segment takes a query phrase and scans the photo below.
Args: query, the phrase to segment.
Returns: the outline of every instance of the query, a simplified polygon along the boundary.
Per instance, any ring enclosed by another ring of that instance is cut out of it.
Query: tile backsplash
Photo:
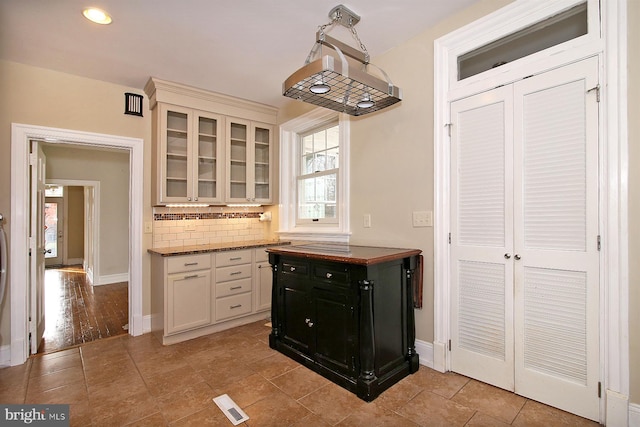
[[[240,242],[244,241],[263,240],[267,238],[267,223],[259,221],[262,210],[234,210],[230,208],[218,208],[186,210],[184,209],[176,210],[172,208],[154,208],[153,229],[153,247],[157,248],[219,243]]]

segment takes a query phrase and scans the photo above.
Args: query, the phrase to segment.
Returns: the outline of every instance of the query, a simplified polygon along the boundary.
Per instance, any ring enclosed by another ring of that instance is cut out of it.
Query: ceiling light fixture
[[[333,8],[329,14],[330,22],[320,26],[316,34],[316,41],[303,66],[283,82],[283,95],[288,97],[352,115],[358,116],[380,110],[401,101],[401,90],[392,83],[388,76],[383,70],[369,62],[369,53],[356,32],[355,27],[361,18],[342,4]],[[360,51],[325,34],[326,29],[337,24],[343,25],[348,28],[359,45]],[[338,58],[330,55],[322,55],[321,49],[324,44],[337,52]],[[384,80],[367,72],[370,66],[376,68]],[[355,67],[347,61],[346,55],[363,65]],[[320,50],[320,58],[312,60]]]
[[[97,24],[106,25],[111,23],[112,19],[110,15],[104,11],[97,8],[91,7],[83,10],[83,16],[89,20]]]

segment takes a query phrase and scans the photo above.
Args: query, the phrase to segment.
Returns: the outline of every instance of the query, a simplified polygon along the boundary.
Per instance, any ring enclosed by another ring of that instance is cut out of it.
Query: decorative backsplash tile
[[[219,212],[212,212],[207,210],[186,212],[182,208],[180,212],[172,212],[170,208],[154,208],[153,220],[153,247],[157,248],[219,243],[240,242],[244,241],[263,240],[267,238],[267,224],[258,220],[263,210],[248,210],[238,211],[216,208]]]
[[[261,212],[223,212],[219,213],[154,213],[154,221],[175,220],[186,220],[209,219],[218,219],[241,218],[259,218]]]

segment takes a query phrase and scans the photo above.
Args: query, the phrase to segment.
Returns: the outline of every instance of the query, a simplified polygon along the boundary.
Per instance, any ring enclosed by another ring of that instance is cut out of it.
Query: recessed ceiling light
[[[113,21],[110,15],[104,11],[100,9],[91,7],[92,8],[87,8],[83,10],[83,14],[86,18],[95,23],[105,25],[109,24]]]

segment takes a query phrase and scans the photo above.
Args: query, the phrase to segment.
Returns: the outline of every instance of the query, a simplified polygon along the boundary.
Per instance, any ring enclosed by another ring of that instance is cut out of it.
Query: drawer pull
[[[230,291],[231,290],[241,289],[243,287],[241,286],[233,286],[235,287],[230,287]]]
[[[230,275],[235,275],[242,274],[242,271],[237,271],[235,272],[231,272]]]
[[[192,279],[195,278],[200,277],[196,274],[194,275],[184,276],[184,280]]]
[[[291,272],[294,272],[296,269],[296,267],[291,266],[290,269]]]
[[[233,257],[228,260],[233,261],[241,260],[243,258],[241,257]]]
[[[191,266],[198,265],[198,262],[193,262],[189,263],[184,263],[184,266]]]
[[[238,305],[234,305],[230,306],[230,309],[233,309],[242,307],[242,304],[236,304]]]
[[[327,279],[331,279],[332,277],[332,273],[328,273],[330,272],[326,273],[326,277]]]

